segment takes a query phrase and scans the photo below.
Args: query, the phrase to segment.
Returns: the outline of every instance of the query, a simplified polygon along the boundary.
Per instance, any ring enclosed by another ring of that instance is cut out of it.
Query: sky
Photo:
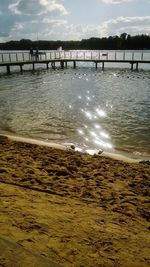
[[[78,40],[87,39],[93,37],[105,37],[119,35],[125,32],[130,35],[145,34],[150,35],[150,0],[0,0],[0,42],[5,42],[11,40],[19,40],[23,39],[38,40]]]

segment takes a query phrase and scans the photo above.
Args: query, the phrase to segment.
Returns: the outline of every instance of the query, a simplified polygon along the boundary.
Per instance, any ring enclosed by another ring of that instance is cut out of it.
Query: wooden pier
[[[58,64],[60,65],[60,68],[67,68],[68,63],[71,62],[74,68],[76,68],[77,62],[93,62],[97,70],[99,65],[103,71],[105,67],[105,63],[128,63],[131,70],[138,70],[139,64],[150,64],[150,54],[145,50],[141,52],[139,51],[124,51],[118,50],[114,51],[85,50],[75,50],[63,51],[54,50],[56,51],[41,52],[35,57],[31,56],[29,52],[0,52],[0,67],[5,67],[8,74],[10,74],[11,70],[11,66],[18,66],[20,69],[20,71],[22,74],[24,65],[32,65],[32,69],[35,70],[35,64],[45,64],[47,69],[50,67],[55,69]]]

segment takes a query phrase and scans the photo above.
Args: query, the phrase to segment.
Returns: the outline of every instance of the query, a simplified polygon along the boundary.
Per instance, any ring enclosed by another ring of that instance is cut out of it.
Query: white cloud
[[[101,1],[107,4],[122,4],[124,2],[130,2],[135,0],[103,0]]]
[[[41,22],[43,23],[55,25],[62,25],[67,24],[67,20],[53,19],[48,18],[44,18]]]
[[[52,13],[62,15],[66,15],[67,13],[65,7],[56,0],[19,0],[14,3],[9,5],[8,7],[11,11],[13,13],[17,15],[40,15],[46,13]]]
[[[12,4],[11,3],[8,7],[12,12],[13,13],[17,15],[31,15],[36,14],[34,15],[41,13],[40,8],[40,6],[39,1],[33,0],[28,1],[24,0],[18,0],[16,3]]]
[[[111,19],[104,22],[98,25],[85,25],[87,26],[79,25],[74,25],[70,23],[66,20],[56,19],[51,19],[48,17],[46,17],[41,20],[36,20],[28,21],[20,23],[16,23],[12,29],[9,35],[10,39],[16,39],[21,40],[19,39],[25,38],[33,40],[36,40],[38,34],[38,39],[43,40],[80,40],[85,38],[111,36],[119,35],[124,32],[125,32],[131,35],[144,34],[150,34],[150,16],[142,17],[124,17],[122,16],[115,19]]]
[[[150,16],[138,17],[125,17],[121,16],[115,19],[111,19],[109,20],[104,22],[98,26],[100,35],[102,36],[117,35],[121,34],[122,32],[126,32],[130,34],[140,34],[145,33],[150,34]]]
[[[51,19],[47,17],[48,18],[44,18],[41,20],[35,20],[22,22],[18,22],[14,25],[9,33],[9,37],[7,38],[8,40],[13,39],[19,40],[25,38],[33,40],[37,40],[37,34],[39,40],[79,40],[82,38],[86,38],[91,37],[91,33],[92,33],[94,29],[87,26],[85,28],[81,25],[76,25],[70,24],[67,20],[55,19]]]
[[[12,12],[13,13],[19,15],[21,14],[21,11],[19,11],[19,7],[20,1],[17,2],[9,5],[8,7]]]
[[[62,20],[52,20],[47,24],[45,24],[45,25],[39,34],[40,35],[44,37],[44,39],[55,40],[78,40],[80,39],[81,31],[78,31],[80,30],[76,28],[78,27],[71,24],[66,21]]]
[[[58,1],[55,0],[40,0],[40,2],[41,6],[46,7],[44,8],[51,12],[56,11],[60,12],[60,14],[67,15],[65,14],[69,14],[68,13],[63,5],[56,2]]]

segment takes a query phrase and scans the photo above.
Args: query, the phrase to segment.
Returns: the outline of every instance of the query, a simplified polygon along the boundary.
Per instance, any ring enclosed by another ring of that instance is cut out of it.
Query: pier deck
[[[61,68],[67,68],[67,63],[72,62],[75,69],[76,67],[76,62],[94,62],[96,69],[100,63],[103,71],[106,63],[126,63],[130,64],[131,71],[135,68],[138,71],[138,64],[150,64],[150,53],[144,51],[140,52],[122,51],[104,51],[106,52],[100,51],[91,50],[85,51],[70,51],[55,51],[45,52],[39,52],[38,57],[31,57],[29,52],[6,52],[0,53],[0,67],[5,67],[8,74],[10,73],[10,66],[19,66],[22,73],[24,65],[32,65],[32,69],[35,70],[35,64],[46,64],[46,68],[49,69],[49,63],[54,70],[58,62]]]

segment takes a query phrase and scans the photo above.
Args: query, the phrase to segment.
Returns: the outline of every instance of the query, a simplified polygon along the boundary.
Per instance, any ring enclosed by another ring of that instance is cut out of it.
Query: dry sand
[[[92,156],[72,151],[67,151],[9,140],[5,137],[0,137],[0,257],[0,266],[6,267],[45,266],[49,266],[112,267],[116,267],[120,266],[125,267],[146,267],[150,266],[150,242],[149,229],[150,231],[149,192],[150,164],[146,163],[128,163],[96,155]]]

